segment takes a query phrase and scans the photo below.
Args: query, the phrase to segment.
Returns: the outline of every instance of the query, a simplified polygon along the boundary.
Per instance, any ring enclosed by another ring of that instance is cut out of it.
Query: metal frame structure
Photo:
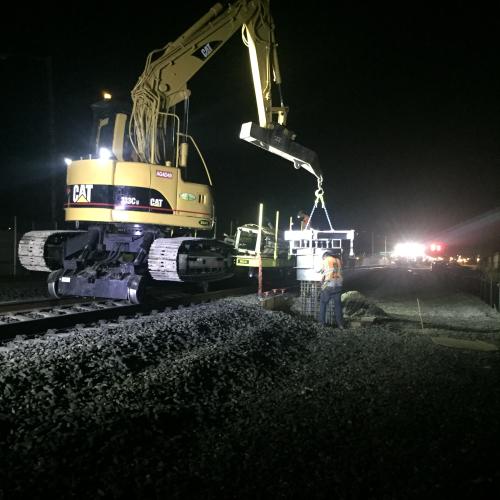
[[[321,277],[320,273],[323,253],[328,250],[338,249],[342,249],[342,241],[349,240],[349,257],[354,256],[353,244],[354,240],[354,229],[344,230],[334,230],[334,229],[323,231],[311,229],[298,231],[290,230],[285,232],[285,240],[289,242],[289,254],[296,257],[297,280],[302,281],[320,281]]]
[[[293,262],[290,255],[285,259],[280,256],[278,241],[279,211],[276,211],[274,234],[273,236],[274,240],[273,251],[272,255],[267,253],[262,253],[262,242],[263,234],[272,235],[271,231],[263,228],[263,205],[262,202],[259,206],[258,225],[248,227],[242,226],[238,227],[235,242],[235,248],[238,253],[236,257],[236,266],[252,268],[270,268],[293,267]],[[256,235],[255,249],[242,249],[239,247],[241,238],[241,234],[246,232]]]

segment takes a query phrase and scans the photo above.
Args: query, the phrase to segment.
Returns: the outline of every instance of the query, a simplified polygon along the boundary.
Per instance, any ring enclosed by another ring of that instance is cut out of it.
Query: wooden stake
[[[419,300],[417,297],[417,303],[418,309],[421,325],[422,333],[424,330],[423,320],[422,318],[421,309]]]

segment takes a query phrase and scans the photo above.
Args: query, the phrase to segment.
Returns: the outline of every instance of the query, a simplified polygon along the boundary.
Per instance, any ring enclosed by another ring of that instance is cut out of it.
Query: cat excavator
[[[209,282],[228,278],[234,273],[234,259],[232,246],[214,238],[214,204],[210,174],[196,142],[189,132],[189,90],[187,84],[237,31],[241,30],[243,43],[248,49],[259,123],[243,123],[239,138],[293,162],[295,169],[303,168],[322,180],[316,153],[295,142],[295,134],[286,128],[288,108],[283,103],[274,27],[268,0],[239,0],[226,6],[218,3],[176,40],[148,55],[144,70],[131,93],[131,104],[118,102],[108,97],[93,105],[94,123],[91,154],[86,158],[68,162],[65,209],[65,221],[74,224],[75,230],[29,231],[20,239],[18,253],[21,264],[28,270],[48,272],[48,290],[52,297],[79,296],[125,299],[135,304],[143,301],[145,284],[150,281],[199,283],[206,287]],[[206,174],[206,184],[188,180],[188,149],[195,149]],[[279,96],[279,106],[273,106],[272,95]]]

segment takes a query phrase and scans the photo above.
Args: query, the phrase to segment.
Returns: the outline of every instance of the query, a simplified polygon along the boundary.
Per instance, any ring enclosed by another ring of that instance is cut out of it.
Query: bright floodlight
[[[67,166],[70,166],[72,162],[72,159],[66,157],[65,159],[64,157],[64,161]]]
[[[402,242],[396,244],[392,253],[393,257],[398,257],[414,259],[422,257],[422,259],[425,255],[425,245],[415,242]]]
[[[102,147],[99,151],[99,155],[100,159],[104,160],[108,160],[112,157],[112,153],[108,148]]]
[[[103,99],[106,100],[111,100],[112,98],[112,97],[111,93],[110,93],[106,91],[104,91],[103,94]]]

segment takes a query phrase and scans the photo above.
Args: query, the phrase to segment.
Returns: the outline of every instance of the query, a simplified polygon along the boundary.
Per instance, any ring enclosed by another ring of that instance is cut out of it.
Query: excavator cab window
[[[113,138],[114,121],[109,116],[100,118],[99,118],[96,124],[95,143],[93,148],[94,154],[99,155],[99,149],[104,147],[111,150],[112,146]]]
[[[116,160],[123,161],[137,160],[133,154],[133,148],[128,133],[128,126],[130,114],[130,106],[126,104],[108,100],[104,100],[92,105],[92,109],[94,117],[92,134],[91,139],[91,149],[95,155],[99,156],[101,148],[105,148],[112,152]]]

